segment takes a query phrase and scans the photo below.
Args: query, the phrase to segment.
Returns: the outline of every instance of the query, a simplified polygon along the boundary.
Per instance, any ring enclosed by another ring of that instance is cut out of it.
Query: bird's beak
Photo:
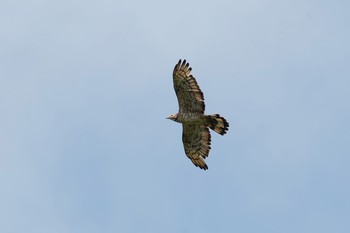
[[[166,119],[170,119],[170,116],[167,116]]]

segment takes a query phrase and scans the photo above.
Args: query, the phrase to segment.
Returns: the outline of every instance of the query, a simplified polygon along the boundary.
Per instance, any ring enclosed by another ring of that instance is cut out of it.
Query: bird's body
[[[175,121],[179,123],[194,123],[201,124],[205,122],[206,121],[204,115],[202,114],[197,113],[193,113],[189,112],[190,113],[178,113],[174,121]]]
[[[182,63],[180,59],[178,63],[174,68],[173,75],[174,88],[178,99],[179,106],[179,110],[177,114],[170,115],[168,118],[183,125],[183,134],[182,138],[186,155],[192,161],[195,166],[205,170],[209,169],[204,160],[208,155],[210,150],[211,138],[209,128],[222,135],[224,135],[228,129],[229,124],[225,119],[218,114],[210,115],[205,115],[204,113],[205,107],[203,94],[198,85],[195,79],[191,74],[191,68],[185,59]]]

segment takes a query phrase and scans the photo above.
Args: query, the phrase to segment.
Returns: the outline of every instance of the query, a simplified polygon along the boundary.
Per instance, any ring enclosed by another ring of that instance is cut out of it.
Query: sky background
[[[110,0],[92,1],[73,0],[50,1],[20,1],[1,0],[0,8],[0,233],[89,233],[97,232],[146,233],[237,232],[241,233],[350,232],[350,103],[350,2],[345,0],[327,1],[298,0],[196,1],[114,1]],[[172,69],[180,58],[188,60],[205,97],[208,114],[219,113],[229,121],[231,130],[223,137],[212,132],[212,150],[207,161],[209,171],[198,170],[185,156],[181,139],[182,131],[181,125],[165,119],[167,115],[177,112],[178,106],[172,83]]]

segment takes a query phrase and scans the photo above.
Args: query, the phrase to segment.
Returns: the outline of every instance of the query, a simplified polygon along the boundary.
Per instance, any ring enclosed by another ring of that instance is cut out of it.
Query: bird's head
[[[169,115],[166,119],[169,119],[175,121],[177,120],[177,114],[173,114]]]

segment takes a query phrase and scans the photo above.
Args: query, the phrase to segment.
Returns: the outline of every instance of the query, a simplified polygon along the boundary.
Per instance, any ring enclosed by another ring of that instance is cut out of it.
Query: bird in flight
[[[204,114],[205,109],[204,96],[196,80],[191,73],[192,69],[186,61],[187,60],[180,61],[175,66],[173,72],[173,82],[178,101],[179,109],[178,113],[170,115],[166,118],[182,124],[183,130],[182,139],[185,153],[195,166],[207,171],[208,167],[204,160],[208,155],[210,150],[211,138],[209,128],[223,136],[228,130],[229,124],[226,120],[218,114],[208,115]]]

